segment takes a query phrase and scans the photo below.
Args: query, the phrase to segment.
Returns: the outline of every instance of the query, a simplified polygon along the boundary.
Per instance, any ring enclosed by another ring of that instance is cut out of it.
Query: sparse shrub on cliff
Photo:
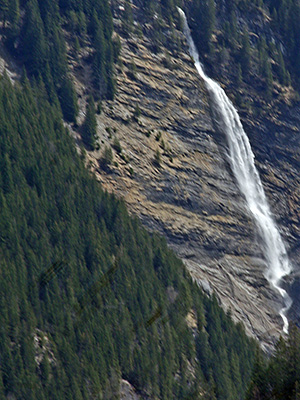
[[[114,137],[113,146],[113,147],[119,155],[122,151],[122,147],[118,138],[116,137]]]
[[[133,121],[134,119],[137,123],[140,116],[141,116],[141,112],[140,108],[138,104],[136,104],[133,114]]]
[[[105,146],[105,148],[103,154],[103,155],[100,161],[100,165],[104,170],[108,169],[111,164],[112,164],[113,160],[113,154],[112,150],[110,146]]]
[[[128,67],[127,76],[131,79],[135,79],[136,77],[137,70],[136,65],[133,59],[128,65]]]
[[[160,149],[157,149],[154,155],[153,164],[157,167],[161,167],[161,154],[159,150]]]
[[[246,30],[243,34],[242,39],[242,46],[240,52],[240,63],[242,71],[243,77],[249,76],[250,65],[251,57],[251,51],[248,32],[247,34]]]

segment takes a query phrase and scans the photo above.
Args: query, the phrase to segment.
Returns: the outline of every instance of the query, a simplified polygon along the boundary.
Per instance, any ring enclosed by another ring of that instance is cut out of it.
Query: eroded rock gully
[[[163,47],[158,54],[153,54],[147,37],[132,36],[126,39],[122,38],[121,66],[117,67],[118,92],[115,101],[103,104],[103,110],[98,119],[98,127],[100,150],[87,154],[93,169],[104,188],[124,198],[131,213],[137,215],[148,228],[159,232],[167,238],[169,244],[182,259],[194,278],[208,293],[215,292],[226,309],[230,309],[234,318],[243,322],[249,334],[258,338],[268,347],[272,345],[281,332],[282,322],[278,314],[280,308],[278,295],[272,290],[264,277],[265,265],[259,239],[244,201],[240,194],[227,161],[226,140],[218,132],[211,119],[208,96],[185,47],[173,54]],[[292,147],[287,153],[284,147],[286,134],[277,129],[275,145],[267,145],[265,134],[266,125],[245,119],[245,124],[251,134],[250,139],[258,156],[258,165],[270,204],[278,220],[285,241],[296,248],[299,231],[299,179],[297,174],[299,159]],[[98,166],[106,145],[113,148],[114,160],[107,171]],[[78,91],[83,93],[87,80],[85,68],[76,73]],[[299,257],[299,247],[292,258],[294,263]],[[121,145],[115,150],[117,141]],[[119,23],[116,19],[116,30]]]

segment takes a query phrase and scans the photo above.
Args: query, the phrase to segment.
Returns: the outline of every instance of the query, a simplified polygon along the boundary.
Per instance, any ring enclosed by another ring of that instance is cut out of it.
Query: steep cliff
[[[210,40],[214,51],[202,52],[203,60],[212,77],[218,80],[224,87],[238,109],[256,157],[256,164],[259,169],[274,217],[279,226],[288,249],[293,271],[286,281],[286,287],[294,301],[289,313],[290,317],[299,323],[299,297],[297,293],[299,278],[299,260],[300,256],[298,243],[299,233],[299,178],[300,110],[298,81],[300,76],[294,73],[296,65],[289,47],[293,41],[292,25],[294,20],[299,20],[299,4],[291,2],[286,10],[285,17],[289,19],[290,28],[286,23],[284,29],[281,25],[283,10],[279,10],[279,17],[274,10],[280,3],[272,2],[221,2],[216,0],[216,20],[214,34]],[[269,93],[265,92],[269,81],[264,71],[268,63],[271,76]],[[232,36],[228,42],[226,27],[231,20]],[[282,73],[289,75],[288,68],[293,76],[292,83],[287,79],[282,79]],[[247,53],[247,70],[243,72],[243,64]],[[249,50],[245,51],[245,40],[247,36]],[[193,3],[186,1],[187,7],[190,11]],[[291,28],[289,38],[287,32]],[[296,24],[298,30],[299,23]]]
[[[208,192],[204,197],[205,211],[197,200],[207,180],[218,181],[223,167],[222,152],[208,143],[215,133],[210,120],[207,99],[202,85],[193,73],[192,64],[188,57],[176,64],[175,55],[184,58],[179,31],[167,36],[174,55],[160,54],[158,43],[143,39],[139,30],[139,41],[129,34],[124,42],[123,67],[119,65],[120,94],[118,102],[112,103],[97,104],[99,143],[86,140],[96,126],[94,102],[91,96],[84,116],[86,97],[92,93],[101,97],[94,84],[95,70],[91,72],[92,59],[100,55],[91,46],[91,35],[85,31],[80,38],[84,46],[73,52],[76,41],[68,41],[69,63],[73,71],[62,86],[51,87],[51,74],[45,82],[40,74],[34,77],[40,59],[36,56],[44,46],[31,45],[36,59],[26,64],[28,77],[13,65],[11,56],[0,61],[1,68],[10,69],[0,80],[0,245],[1,261],[0,398],[65,398],[79,400],[94,398],[112,398],[195,399],[200,397],[228,400],[244,397],[250,377],[257,343],[246,336],[241,324],[235,325],[219,306],[216,296],[208,297],[199,290],[182,263],[158,236],[147,233],[136,218],[129,218],[124,202],[105,192],[85,167],[84,147],[78,147],[79,157],[62,119],[63,111],[67,112],[69,125],[79,144],[82,134],[86,146],[101,149],[88,155],[99,177],[110,189],[118,175],[123,177],[124,191],[119,183],[119,193],[126,192],[130,176],[133,182],[131,195],[139,198],[132,203],[132,211],[142,215],[145,207],[149,209],[148,225],[154,229],[166,230],[170,240],[178,238],[178,251],[183,250],[184,259],[192,255],[182,244],[190,231],[195,243],[207,234],[206,247],[218,232],[218,222],[229,219],[225,212],[215,215],[209,208]],[[40,24],[25,24],[43,34],[44,27],[57,27],[64,44],[63,34],[70,38],[65,15],[59,7],[70,6],[68,16],[74,22],[79,15],[81,22],[86,17],[70,8],[84,3],[86,11],[91,11],[89,1],[74,3],[53,0],[49,3],[30,1],[26,12]],[[5,14],[0,6],[0,33],[12,32],[11,20],[5,21]],[[76,125],[77,97],[73,95],[73,74],[81,101],[81,116]],[[194,112],[196,121],[190,131],[185,128]],[[17,46],[16,60],[22,65],[21,49]],[[193,80],[187,90],[180,82],[186,85],[186,75]],[[199,283],[210,291],[201,273]],[[101,39],[102,28],[98,20],[97,38]],[[190,176],[200,182],[188,187]],[[55,49],[49,35],[44,43]],[[28,33],[26,43],[38,37]],[[216,175],[212,170],[215,163],[220,170]],[[178,207],[179,219],[171,217]],[[206,249],[200,259],[213,252]],[[198,133],[206,145],[197,142]],[[152,191],[150,178],[158,188]],[[162,75],[166,80],[165,88],[161,86]],[[175,196],[172,182],[179,187]],[[207,172],[204,180],[200,176],[202,170]],[[195,188],[195,201],[189,193]],[[43,10],[44,24],[38,16]],[[53,73],[52,78],[63,77],[58,73]],[[8,37],[3,35],[0,48]],[[55,71],[60,62],[51,64]],[[197,223],[189,225],[194,215]],[[99,18],[105,14],[97,9]],[[206,234],[212,225],[214,232]],[[65,99],[71,96],[72,105]],[[62,63],[65,72],[70,70]],[[113,41],[119,42],[115,33]],[[47,73],[49,65],[43,65]]]
[[[129,35],[124,35],[121,23],[124,3],[114,1],[114,29],[121,37],[122,48],[117,73],[118,90],[115,101],[102,103],[102,113],[97,117],[100,149],[88,154],[92,168],[106,189],[124,198],[132,213],[140,217],[146,226],[163,234],[171,246],[183,260],[198,283],[209,293],[215,291],[225,308],[230,309],[235,319],[244,322],[248,333],[258,338],[267,345],[271,345],[281,332],[282,322],[278,314],[281,305],[277,294],[270,287],[264,276],[266,267],[259,238],[228,164],[226,142],[211,117],[208,96],[188,54],[188,50],[180,30],[165,24],[164,42],[168,44],[153,48],[150,26],[139,27],[139,11],[138,4],[133,5],[135,30]],[[295,149],[299,139],[297,126],[299,115],[297,105],[293,108],[281,104],[276,109],[266,106],[265,112],[257,118],[242,109],[242,114],[245,126],[257,158],[257,163],[269,201],[284,238],[288,242],[292,260],[295,265],[300,255],[297,251],[297,237],[299,230],[297,207],[299,201],[298,180],[299,157]],[[89,66],[82,52],[78,62],[73,64],[77,91],[81,95],[83,111],[89,82]],[[108,148],[112,149],[113,159],[107,160]]]

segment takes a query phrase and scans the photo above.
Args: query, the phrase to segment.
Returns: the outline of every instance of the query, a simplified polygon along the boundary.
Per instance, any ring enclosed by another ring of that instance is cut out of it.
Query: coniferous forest
[[[6,74],[0,78],[0,386],[0,399],[119,399],[121,379],[127,380],[144,398],[159,399],[296,399],[299,394],[299,335],[297,328],[293,329],[287,342],[280,340],[273,358],[267,361],[254,340],[247,337],[241,324],[235,324],[219,305],[216,296],[207,297],[192,280],[181,261],[168,248],[164,239],[145,230],[137,219],[130,217],[123,202],[102,190],[101,186],[87,169],[84,150],[78,155],[74,142],[62,120],[75,123],[78,112],[77,98],[68,65],[66,36],[77,49],[88,36],[92,46],[90,58],[93,74],[93,93],[98,99],[113,99],[117,89],[114,74],[114,64],[118,58],[120,43],[113,35],[111,4],[106,0],[1,0],[0,6],[4,46],[24,67],[21,81],[13,85]],[[157,11],[170,22],[175,16],[177,2],[169,1],[144,1],[146,20]],[[92,116],[85,122],[86,146],[94,147],[95,123],[93,117],[94,99],[91,95],[86,112]],[[124,29],[129,35],[132,26],[130,2],[125,1]],[[269,6],[281,19],[279,2],[271,2]],[[293,63],[289,70],[293,78],[297,64]],[[247,40],[245,40],[244,57],[247,63]],[[159,45],[160,36],[153,36],[154,44]],[[210,27],[206,31],[209,52]],[[295,44],[291,41],[289,50],[295,53]]]
[[[1,308],[1,378],[0,382],[1,398],[11,395],[18,399],[35,399],[62,398],[69,399],[114,398],[121,377],[132,383],[135,388],[156,398],[166,399],[196,397],[200,386],[209,398],[234,399],[240,393],[244,393],[250,376],[255,346],[254,342],[246,337],[242,327],[234,324],[218,305],[216,298],[206,298],[191,280],[181,263],[167,247],[162,238],[147,233],[136,219],[129,218],[123,202],[102,191],[97,181],[85,168],[83,159],[77,154],[73,142],[63,125],[61,112],[58,105],[50,105],[43,81],[38,81],[32,86],[25,75],[21,85],[12,86],[6,75],[0,81],[1,211]],[[194,321],[193,328],[186,321],[187,315],[191,315]]]
[[[234,65],[231,78],[235,84],[228,85],[231,91],[235,92],[235,101],[238,106],[249,108],[247,104],[251,99],[247,97],[247,91],[253,92],[250,87],[255,87],[256,93],[260,94],[264,101],[271,102],[275,100],[278,95],[274,89],[279,86],[283,88],[293,87],[297,92],[296,100],[299,101],[300,79],[300,6],[298,0],[229,0],[225,2],[217,0],[195,0],[188,4],[189,19],[194,39],[201,55],[206,62],[213,75],[217,76],[222,72],[224,73],[229,64]],[[262,100],[257,106],[257,114],[263,105]],[[251,29],[252,35],[248,36]]]

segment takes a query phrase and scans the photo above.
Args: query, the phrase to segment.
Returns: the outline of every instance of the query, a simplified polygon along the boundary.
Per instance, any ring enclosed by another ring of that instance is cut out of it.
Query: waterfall
[[[178,10],[184,22],[184,33],[189,45],[190,55],[193,57],[196,68],[200,76],[204,81],[207,89],[211,98],[212,107],[212,111],[218,127],[226,136],[229,148],[229,159],[233,173],[235,177],[241,192],[244,196],[262,239],[265,258],[268,266],[265,272],[265,276],[271,285],[282,297],[284,306],[279,312],[283,322],[283,328],[284,334],[288,332],[288,321],[286,314],[292,303],[292,302],[286,291],[280,285],[281,279],[291,272],[291,266],[289,262],[286,250],[277,227],[273,220],[260,178],[254,162],[254,155],[251,148],[250,143],[241,123],[238,113],[222,88],[214,81],[208,77],[206,75],[199,60],[199,56],[192,38],[185,14],[179,7]]]

